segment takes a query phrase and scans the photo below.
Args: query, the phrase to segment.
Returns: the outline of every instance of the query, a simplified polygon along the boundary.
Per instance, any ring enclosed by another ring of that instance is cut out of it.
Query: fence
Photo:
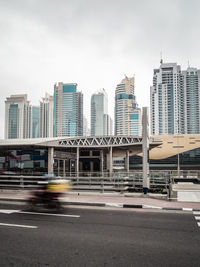
[[[143,177],[142,172],[134,171],[136,172],[115,172],[111,174],[98,172],[92,173],[79,173],[79,177],[76,173],[67,174],[65,178],[71,180],[72,186],[72,191],[88,191],[111,192],[138,192],[142,191],[143,185]],[[181,171],[179,177],[177,171],[152,171],[150,174],[150,191],[155,192],[166,193],[169,187],[169,184],[173,184],[182,181],[191,181],[195,183],[200,183],[200,171]],[[0,175],[0,189],[32,189],[38,186],[38,181],[44,181],[45,177],[43,176],[18,176],[20,175]]]

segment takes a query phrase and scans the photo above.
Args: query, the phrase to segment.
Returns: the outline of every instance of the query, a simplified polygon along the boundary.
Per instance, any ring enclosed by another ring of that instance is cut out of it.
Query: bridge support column
[[[79,177],[79,147],[77,147],[77,156],[76,169],[77,177]]]
[[[109,161],[110,167],[109,165],[109,170],[110,176],[112,174],[113,170],[113,160],[112,153],[113,155],[112,147],[111,145],[109,155]]]
[[[82,172],[83,170],[83,162],[80,161],[79,164],[79,172]]]
[[[63,163],[63,177],[66,177],[66,160],[64,158]]]
[[[142,114],[142,143],[143,161],[143,190],[144,194],[147,194],[150,186],[149,167],[149,130],[148,113],[148,109],[147,107],[143,107]]]
[[[60,176],[60,162],[61,160],[60,159],[56,161],[58,162],[57,168],[57,172],[58,174],[56,175]]]
[[[100,170],[102,174],[103,177],[104,165],[104,157],[103,150],[100,150],[100,157],[101,155],[100,164]]]
[[[126,171],[129,172],[129,151],[127,149],[126,154]]]
[[[94,172],[94,162],[92,161],[90,161],[90,171],[91,173]]]
[[[53,147],[49,147],[48,150],[48,174],[52,175],[53,174],[53,170],[54,158],[54,148]]]

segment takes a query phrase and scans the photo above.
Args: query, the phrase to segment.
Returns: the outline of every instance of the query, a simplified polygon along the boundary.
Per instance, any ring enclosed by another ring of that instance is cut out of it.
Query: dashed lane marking
[[[36,226],[26,225],[12,224],[4,223],[0,223],[0,226],[17,227],[26,228],[35,229],[39,227]]]
[[[23,214],[31,214],[40,215],[53,216],[68,217],[78,218],[81,216],[79,215],[62,214],[58,214],[46,213],[32,212],[19,211],[18,213]]]
[[[0,213],[9,214],[15,213],[26,214],[42,215],[50,216],[54,216],[67,217],[79,218],[81,216],[79,215],[62,214],[58,214],[48,213],[36,212],[32,212],[17,210],[12,210],[0,209]]]
[[[0,209],[0,213],[9,214],[15,213],[21,211],[19,210],[12,210]]]

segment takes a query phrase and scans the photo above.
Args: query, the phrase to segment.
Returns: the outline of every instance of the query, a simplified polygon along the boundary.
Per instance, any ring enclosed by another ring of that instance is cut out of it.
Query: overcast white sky
[[[68,83],[73,82],[78,83],[78,89],[84,93],[84,112],[87,118],[90,119],[90,101],[91,95],[101,88],[105,88],[109,98],[109,113],[113,118],[115,86],[123,79],[125,73],[129,77],[135,75],[136,83],[135,92],[140,107],[149,105],[150,86],[152,82],[153,69],[159,67],[160,54],[161,50],[164,62],[176,62],[186,69],[189,61],[191,66],[200,68],[200,55],[199,51],[200,45],[200,0],[194,0],[62,0],[0,0],[0,126],[0,138],[4,138],[4,119],[5,99],[12,94],[27,93],[31,104],[37,105],[46,92],[53,94],[54,83],[61,81]]]

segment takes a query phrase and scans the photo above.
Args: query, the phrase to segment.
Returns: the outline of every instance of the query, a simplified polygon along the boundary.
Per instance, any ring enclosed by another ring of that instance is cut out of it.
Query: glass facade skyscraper
[[[73,83],[69,83],[65,84],[60,82],[58,83],[59,84],[54,86],[54,136],[67,136],[71,137],[76,136],[82,136],[83,134],[83,96],[81,92],[77,92],[77,84]]]
[[[32,128],[31,131],[32,135],[30,136],[33,138],[39,138],[39,133],[40,117],[40,107],[38,106],[32,106],[31,109],[32,110],[31,113],[31,120],[32,118],[31,127]]]
[[[86,117],[84,115],[83,117],[83,136],[90,136],[90,129],[88,127],[88,121]]]
[[[31,134],[31,111],[30,107],[29,102],[27,99],[27,95],[25,94],[23,95],[10,95],[12,96],[6,98],[5,105],[5,139],[22,138],[30,138]]]
[[[83,136],[83,94],[81,92],[77,92],[76,95],[77,100],[75,101],[77,102],[76,106],[77,114],[76,112],[77,116],[76,120],[77,122],[77,136]]]
[[[126,76],[121,82],[121,83],[117,85],[115,93],[115,135],[130,135],[137,136],[141,135],[141,109],[138,108],[134,91],[135,82],[134,77],[130,78]]]
[[[18,138],[18,104],[10,104],[9,112],[9,116],[8,135],[9,140],[11,137],[11,139],[14,138]]]
[[[181,129],[183,133],[192,134],[199,134],[200,132],[200,70],[193,68],[188,67],[187,71],[182,71],[182,87],[183,85],[182,94],[181,104],[182,109],[181,110],[181,114],[183,117],[184,124],[182,125],[182,129]]]
[[[151,132],[153,135],[166,134],[172,134],[180,132],[180,126],[179,128],[181,122],[180,117],[180,101],[181,97],[180,96],[181,92],[180,88],[181,70],[180,66],[175,63],[165,63],[161,62],[160,68],[154,70],[153,82],[153,86],[151,88]]]
[[[160,68],[154,70],[153,81],[153,85],[150,89],[151,101],[151,135],[174,134],[200,134],[200,89],[199,85],[200,77],[200,70],[193,68],[189,68],[185,71],[181,71],[181,67],[175,63],[165,63],[161,62]]]
[[[91,98],[91,136],[105,136],[110,135],[113,133],[111,132],[112,126],[112,122],[110,117],[108,114],[108,100],[107,95],[104,89],[95,94],[93,94]]]
[[[40,132],[40,137],[53,137],[53,107],[54,105],[53,96],[52,96],[47,93],[46,92],[44,99],[43,97],[41,102],[40,100],[40,128],[39,126]]]

